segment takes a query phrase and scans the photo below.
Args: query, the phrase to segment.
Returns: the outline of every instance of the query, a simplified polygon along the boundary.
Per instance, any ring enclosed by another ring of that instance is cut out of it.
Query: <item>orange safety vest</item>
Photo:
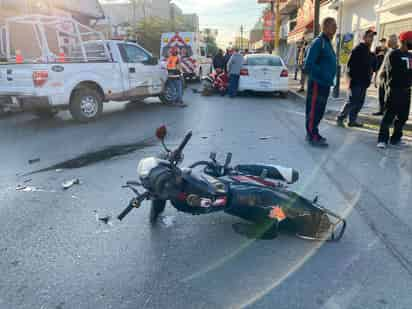
[[[167,69],[170,70],[177,70],[177,64],[179,63],[179,59],[178,56],[169,56],[167,62]]]

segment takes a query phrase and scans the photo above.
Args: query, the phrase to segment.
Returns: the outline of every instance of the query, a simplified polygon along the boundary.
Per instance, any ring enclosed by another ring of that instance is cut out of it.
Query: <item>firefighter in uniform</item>
[[[408,119],[409,115],[411,99],[412,73],[412,53],[408,52],[412,49],[412,31],[401,32],[399,39],[401,43],[401,48],[392,50],[385,59],[383,65],[383,69],[386,77],[385,82],[385,112],[381,122],[377,147],[380,148],[385,148],[389,141],[392,145],[399,146],[404,145],[401,140],[403,133],[403,128]],[[390,138],[389,129],[393,123],[394,129],[392,136]]]
[[[174,103],[183,106],[187,106],[183,102],[183,83],[181,69],[180,61],[177,48],[171,48],[170,55],[167,60],[168,83],[173,90],[173,93],[176,94]]]

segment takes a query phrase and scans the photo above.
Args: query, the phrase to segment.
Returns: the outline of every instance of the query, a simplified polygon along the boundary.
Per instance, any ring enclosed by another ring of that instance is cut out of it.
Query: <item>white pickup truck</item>
[[[47,53],[47,59],[36,61],[24,61],[19,54],[10,56],[15,61],[0,62],[0,102],[18,104],[22,109],[31,111],[42,117],[51,117],[60,110],[70,110],[72,117],[81,122],[86,122],[97,118],[102,112],[104,102],[115,101],[135,100],[150,97],[159,97],[162,102],[169,102],[168,97],[164,92],[167,79],[167,71],[158,64],[158,59],[139,45],[131,42],[110,40],[95,40],[85,42],[72,48],[69,55],[59,54],[53,58],[49,49]]]

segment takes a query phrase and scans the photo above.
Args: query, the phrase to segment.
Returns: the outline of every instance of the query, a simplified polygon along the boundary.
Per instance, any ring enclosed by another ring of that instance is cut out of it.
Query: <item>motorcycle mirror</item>
[[[164,125],[156,129],[156,136],[159,140],[163,141],[165,138],[167,134],[167,130],[166,125],[165,127]]]
[[[209,157],[214,163],[216,160],[216,153],[215,152],[211,152]]]

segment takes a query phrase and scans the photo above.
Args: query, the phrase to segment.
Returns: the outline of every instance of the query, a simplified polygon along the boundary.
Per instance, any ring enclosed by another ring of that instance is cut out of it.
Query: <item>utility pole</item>
[[[280,28],[281,24],[280,7],[280,0],[274,0],[276,1],[275,8],[275,15],[274,13],[275,18],[275,22],[274,41],[274,46],[275,54],[279,55],[280,53],[279,47],[280,45]]]
[[[240,50],[244,49],[243,48],[243,29],[244,31],[243,25],[241,25],[240,30]]]
[[[314,33],[314,37],[316,37],[319,35],[320,31],[320,20],[319,22],[320,16],[320,0],[314,0]]]
[[[172,2],[170,5],[170,15],[172,30],[174,32],[176,31],[175,18],[175,10],[174,5]]]

